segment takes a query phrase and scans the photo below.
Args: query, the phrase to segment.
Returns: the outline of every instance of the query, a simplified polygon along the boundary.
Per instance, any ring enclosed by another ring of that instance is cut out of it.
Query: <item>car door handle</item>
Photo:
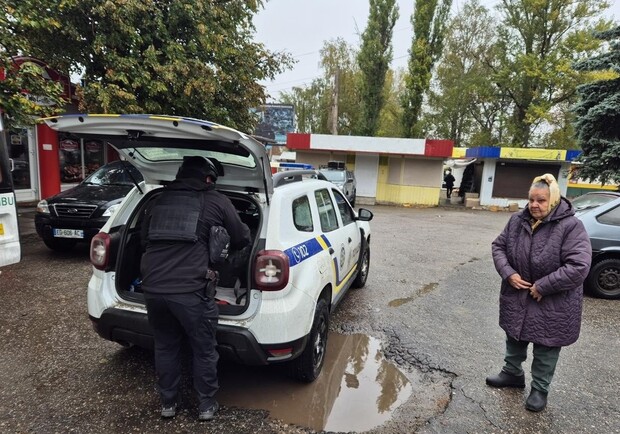
[[[334,254],[335,250],[331,247],[329,249],[329,253],[332,254]]]

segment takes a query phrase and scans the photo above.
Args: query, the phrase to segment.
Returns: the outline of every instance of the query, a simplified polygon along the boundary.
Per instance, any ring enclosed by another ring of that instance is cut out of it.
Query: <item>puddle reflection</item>
[[[222,363],[220,367],[220,388],[218,398],[225,406],[267,410],[273,418],[317,430],[338,431],[366,431],[387,422],[395,410],[411,396],[412,387],[403,373],[383,358],[378,340],[361,334],[346,336],[330,332],[326,359],[321,376],[312,384],[302,384],[285,376],[282,366],[250,367]]]

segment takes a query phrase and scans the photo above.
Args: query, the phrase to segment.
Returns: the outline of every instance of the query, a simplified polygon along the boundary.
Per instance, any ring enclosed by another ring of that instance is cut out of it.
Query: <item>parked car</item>
[[[356,194],[356,181],[354,173],[346,169],[344,162],[340,161],[329,161],[327,165],[319,167],[319,172],[323,174],[328,180],[338,186],[338,187],[347,198],[353,208],[355,206]]]
[[[142,182],[143,178],[139,170],[125,161],[116,161],[102,166],[79,184],[72,188],[40,201],[37,206],[35,217],[35,226],[38,234],[49,249],[57,251],[67,251],[71,249],[79,242],[90,242],[94,235],[98,233],[108,219],[119,206],[122,200],[130,190]]]
[[[219,265],[220,278],[216,296],[220,314],[217,332],[218,350],[222,356],[249,365],[287,363],[292,375],[302,381],[311,382],[318,376],[325,360],[330,314],[351,287],[364,287],[369,273],[372,211],[364,209],[355,212],[339,189],[333,183],[315,178],[316,173],[281,172],[272,176],[265,147],[250,136],[211,122],[178,117],[141,115],[105,116],[69,115],[46,120],[50,128],[78,136],[105,136],[107,141],[140,170],[145,180],[145,189],[132,189],[91,243],[91,260],[94,270],[88,285],[88,312],[95,329],[103,338],[123,344],[152,347],[153,341],[140,284],[140,264],[142,252],[141,226],[145,208],[162,192],[161,186],[174,179],[184,156],[199,155],[210,158],[218,169],[217,189],[231,199],[240,217],[250,228],[253,241],[249,258],[239,269],[225,264]]]
[[[572,201],[576,214],[582,221],[589,235],[592,246],[592,265],[585,283],[585,289],[594,296],[611,299],[620,299],[620,192],[591,192],[576,198]]]
[[[576,215],[578,216],[593,209],[616,199],[620,198],[620,192],[612,191],[598,191],[586,193],[571,200],[571,202],[575,210]]]

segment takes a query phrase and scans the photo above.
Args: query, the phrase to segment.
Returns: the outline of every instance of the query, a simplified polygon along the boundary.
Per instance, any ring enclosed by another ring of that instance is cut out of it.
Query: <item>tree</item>
[[[29,54],[33,51],[27,38],[20,34],[15,32],[13,28],[15,24],[12,14],[15,10],[15,4],[6,0],[0,0],[1,9],[6,12],[0,14],[0,111],[7,116],[7,129],[33,124],[35,117],[47,116],[57,112],[66,103],[62,97],[63,90],[60,84],[46,78],[44,68],[32,61],[27,61],[17,65],[15,56]],[[52,27],[52,23],[42,20],[37,24],[41,26]]]
[[[424,95],[429,88],[433,67],[440,56],[442,51],[444,36],[451,6],[453,0],[417,0],[411,22],[413,26],[414,36],[409,54],[408,69],[408,74],[405,79],[406,87],[402,100],[403,110],[403,132],[405,137],[417,137],[423,134],[418,124],[421,113]]]
[[[356,67],[355,59],[357,54],[354,48],[341,37],[334,40],[326,41],[320,51],[321,57],[321,66],[324,71],[324,79],[331,84],[331,88],[327,92],[325,96],[329,96],[330,105],[329,110],[328,131],[332,134],[352,134],[360,115],[359,107],[360,103],[359,92],[359,71]]]
[[[357,61],[361,72],[360,87],[360,94],[362,105],[362,115],[356,133],[367,136],[374,136],[379,126],[379,116],[385,100],[384,87],[386,76],[392,57],[392,41],[393,29],[399,15],[395,0],[369,0],[370,10],[367,27],[362,35],[362,45],[357,57]]]
[[[575,108],[577,119],[575,126],[577,136],[577,140],[583,151],[581,158],[582,165],[577,175],[582,178],[600,182],[604,184],[611,182],[620,183],[620,25],[611,30],[595,33],[596,37],[609,43],[608,51],[580,62],[574,67],[578,71],[585,71],[598,72],[595,80],[579,86],[578,91],[580,99]]]
[[[318,133],[327,131],[326,126],[324,126],[321,114],[326,112],[323,109],[328,86],[324,79],[315,79],[308,87],[293,87],[291,92],[281,92],[279,99],[280,103],[293,105],[295,109],[296,124],[296,131],[303,133]]]
[[[400,97],[404,88],[404,70],[391,71],[391,69],[387,71],[384,87],[385,100],[380,113],[378,129],[375,136],[384,137],[400,137],[402,113],[402,107],[400,103]]]
[[[495,145],[502,139],[502,119],[507,108],[507,104],[496,85],[487,78],[493,73],[488,66],[496,32],[494,20],[489,11],[476,0],[465,4],[462,11],[453,18],[448,25],[450,32],[446,35],[443,53],[436,69],[436,75],[428,95],[428,104],[430,112],[425,115],[425,123],[432,134],[438,137],[454,140],[457,146],[468,146]]]
[[[265,90],[258,82],[275,76],[292,62],[288,55],[269,52],[262,44],[254,42],[252,18],[262,4],[262,0],[184,0],[62,0],[0,0],[13,5],[12,32],[26,38],[34,55],[65,71],[83,71],[82,109],[93,112],[158,113],[205,118],[245,130],[252,129],[256,121],[249,109],[265,102]],[[42,21],[55,24],[41,26]]]
[[[596,48],[597,44],[591,34],[594,28],[603,29],[608,27],[608,23],[594,22],[609,5],[604,1],[598,0],[502,0],[498,8],[503,18],[498,29],[498,43],[495,50],[497,62],[489,65],[494,69],[493,80],[510,99],[514,107],[508,127],[513,146],[527,147],[537,143],[532,135],[537,127],[554,121],[554,108],[573,99],[579,79],[578,73],[571,68],[571,64]],[[556,116],[556,120],[563,117]]]

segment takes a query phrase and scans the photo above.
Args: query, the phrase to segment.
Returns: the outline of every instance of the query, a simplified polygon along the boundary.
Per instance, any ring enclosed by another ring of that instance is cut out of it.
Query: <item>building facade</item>
[[[439,203],[443,173],[443,160],[452,156],[453,142],[448,140],[412,139],[291,133],[287,137],[287,148],[296,152],[296,162],[307,163],[317,167],[331,160],[344,161],[348,169],[354,171],[357,182],[356,204],[381,204],[435,206]]]

